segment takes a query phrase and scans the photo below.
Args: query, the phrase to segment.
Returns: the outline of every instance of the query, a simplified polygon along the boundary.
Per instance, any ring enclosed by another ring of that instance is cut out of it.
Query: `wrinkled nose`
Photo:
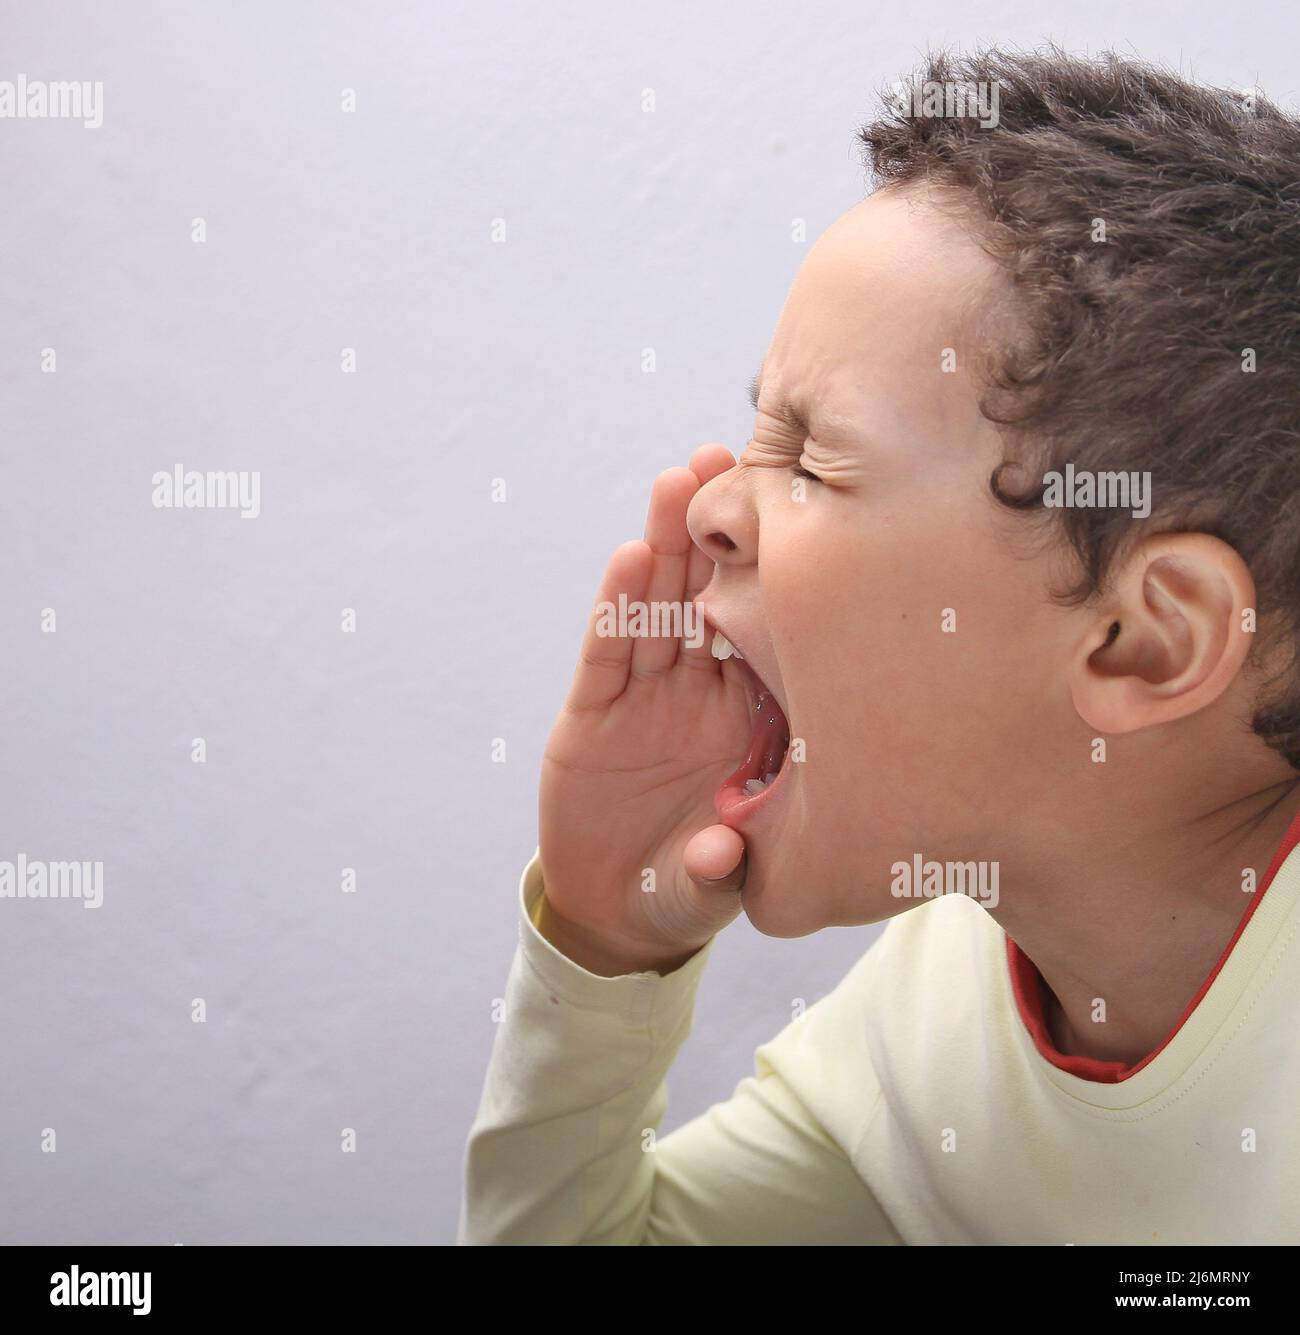
[[[724,565],[744,564],[755,560],[757,548],[757,525],[751,487],[744,468],[738,466],[718,475],[699,489],[692,499],[687,512],[687,524],[692,540],[716,563]]]

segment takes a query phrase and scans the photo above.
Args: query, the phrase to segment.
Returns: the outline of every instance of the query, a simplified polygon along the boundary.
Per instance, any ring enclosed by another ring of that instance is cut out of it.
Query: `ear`
[[[1113,577],[1104,598],[1087,607],[1088,622],[1071,671],[1071,693],[1077,713],[1099,734],[1122,734],[1189,716],[1217,700],[1235,678],[1249,654],[1254,636],[1244,628],[1243,610],[1254,607],[1255,589],[1248,567],[1232,546],[1204,533],[1157,534],[1139,543]]]

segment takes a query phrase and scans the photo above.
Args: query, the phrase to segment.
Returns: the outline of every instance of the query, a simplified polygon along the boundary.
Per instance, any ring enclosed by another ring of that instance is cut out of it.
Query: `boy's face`
[[[996,267],[960,229],[920,198],[892,189],[874,194],[845,214],[817,241],[795,279],[764,362],[755,431],[737,466],[700,489],[688,512],[692,536],[718,563],[700,604],[773,692],[806,750],[752,810],[722,817],[743,833],[749,855],[744,910],[759,929],[778,936],[802,935],[825,926],[876,921],[921,902],[891,896],[891,864],[913,858],[999,861],[1032,825],[1050,843],[1045,791],[1089,766],[1089,732],[1073,710],[1063,668],[1077,646],[1078,627],[1047,593],[1063,572],[1051,545],[1027,541],[1026,523],[989,496],[988,478],[1005,453],[995,428],[978,414],[974,348],[963,328],[999,279]],[[811,425],[807,437],[777,415],[782,401],[793,401]],[[795,500],[792,471],[800,463],[819,477]]]

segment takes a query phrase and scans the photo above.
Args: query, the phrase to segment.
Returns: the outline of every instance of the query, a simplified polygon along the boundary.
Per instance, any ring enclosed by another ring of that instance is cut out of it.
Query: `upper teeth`
[[[726,638],[721,632],[716,632],[711,647],[712,656],[721,661],[733,656],[743,661],[743,656]]]

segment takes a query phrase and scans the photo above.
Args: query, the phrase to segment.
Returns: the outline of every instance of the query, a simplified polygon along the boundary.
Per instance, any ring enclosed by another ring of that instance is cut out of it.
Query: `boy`
[[[603,635],[596,614],[542,765],[539,849],[521,880],[520,943],[468,1156],[462,1243],[1276,1243],[1300,1241],[1300,1059],[1291,1040],[1300,1006],[1299,670],[1293,662],[1300,596],[1300,126],[1261,98],[1214,91],[1112,56],[1086,61],[1048,52],[930,59],[921,84],[860,133],[881,186],[821,236],[795,279],[753,391],[757,424],[739,463],[714,444],[655,481],[644,540],[614,552],[597,603],[697,606],[709,625],[703,640]],[[893,919],[838,987],[764,1046],[732,1097],[656,1143],[667,1072],[691,1025],[693,996],[714,935],[743,910],[759,930],[778,937]],[[996,87],[995,118],[930,91]]]

